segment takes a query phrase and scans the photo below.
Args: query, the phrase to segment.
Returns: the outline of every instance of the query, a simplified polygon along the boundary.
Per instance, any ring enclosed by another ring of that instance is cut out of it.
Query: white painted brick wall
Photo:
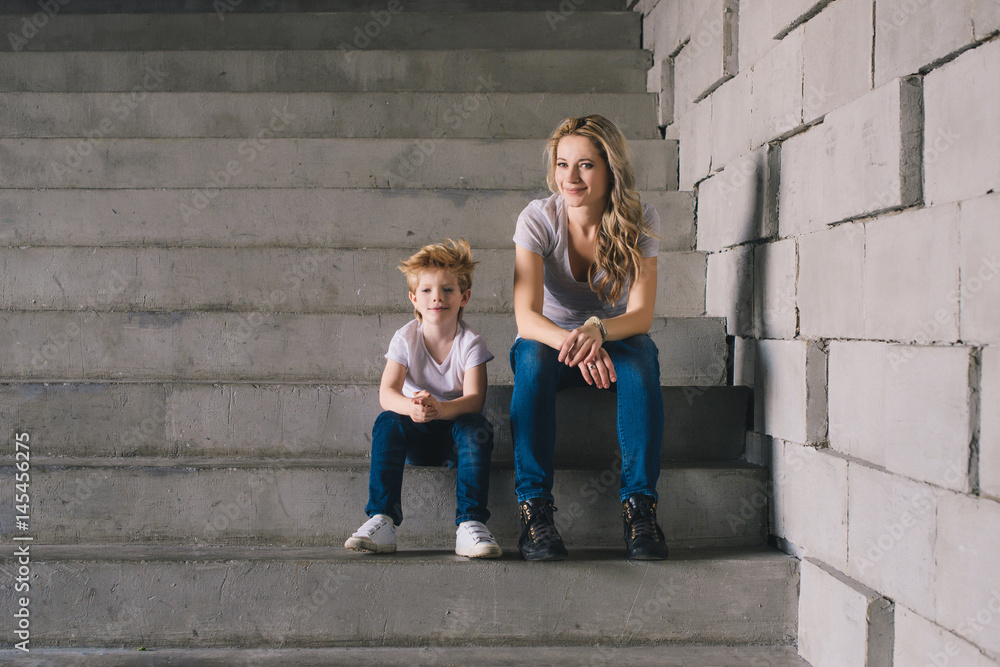
[[[725,83],[712,94],[712,134],[713,154],[712,165],[717,169],[727,165],[738,157],[748,154],[751,148],[750,125],[751,72],[746,70]]]
[[[698,222],[697,245],[699,250],[720,250],[724,248],[773,235],[776,228],[777,212],[773,209],[774,197],[767,194],[775,189],[779,169],[776,150],[764,147],[750,155],[732,162],[721,171],[700,184],[698,196]]]
[[[873,0],[836,0],[804,25],[804,89],[807,93],[803,107],[803,121],[808,123],[872,90],[873,6]]]
[[[707,99],[693,106],[690,111],[678,120],[679,140],[679,190],[692,190],[697,182],[709,174],[711,170],[712,146],[712,114],[711,101]]]
[[[970,44],[974,40],[970,0],[877,0],[876,7],[875,85],[879,86],[895,78],[916,73],[922,68]]]
[[[753,283],[752,250],[746,245],[721,252],[710,254],[707,261],[706,314],[715,317],[725,317],[727,321],[727,331],[728,335],[748,336],[752,334],[753,323],[752,312],[753,301],[752,290]]]
[[[1000,501],[1000,409],[996,409],[1000,404],[1000,345],[984,348],[982,358],[982,373],[980,403],[981,424],[980,437],[980,486],[983,494],[991,496]]]
[[[1000,342],[1000,223],[1000,193],[961,203],[960,219],[961,259],[961,285],[959,293],[961,304],[961,337],[963,341],[995,344]]]
[[[795,337],[798,329],[798,312],[796,306],[796,278],[798,267],[797,247],[794,238],[757,246],[754,251],[754,326],[755,336],[759,338],[777,338],[790,339]]]
[[[803,556],[811,556],[842,570],[846,570],[848,529],[848,461],[826,451],[775,439],[772,460],[774,503],[774,533],[800,547]]]
[[[881,471],[853,462],[848,470],[850,523],[848,532],[849,560],[846,574],[878,591],[898,604],[903,604],[927,617],[935,617],[935,569],[934,546],[937,532],[936,515],[939,491],[934,487]]]
[[[807,558],[800,563],[800,581],[798,645],[799,654],[815,667],[843,667],[849,665],[872,667],[887,667],[892,665],[892,604],[873,590],[820,562]]]
[[[737,0],[703,0],[696,5],[703,8],[703,12],[692,24],[689,43],[678,53],[674,63],[674,72],[677,94],[684,96],[680,103],[686,105],[703,97],[725,80],[738,72],[736,39],[737,21]]]
[[[760,432],[797,443],[812,443],[825,439],[827,432],[827,365],[826,352],[816,343],[798,340],[759,340],[756,349],[755,384],[757,395],[754,402],[756,430]]]
[[[871,342],[832,341],[830,345],[829,380],[829,435],[831,448],[903,475],[958,491],[968,489],[968,468],[972,433],[968,381],[971,358],[967,347],[910,347]]]
[[[982,654],[976,647],[905,607],[897,604],[894,611],[894,625],[895,645],[893,657],[895,667],[926,667],[930,665],[936,667],[997,667],[999,663],[994,662]]]
[[[830,2],[830,0],[770,0],[771,8],[771,34],[776,37],[788,32],[791,27],[796,25],[814,15]]]
[[[996,84],[1000,73],[1000,41],[993,41],[963,54],[958,59],[928,74],[924,83],[925,115],[925,198],[930,204],[968,199],[984,195],[991,190],[1000,190],[1000,141],[1000,87]]]
[[[919,84],[910,80],[896,80],[828,114],[823,123],[785,142],[782,147],[779,226],[782,235],[792,235],[820,229],[827,224],[918,202],[920,198],[919,122],[921,105]]]
[[[739,67],[741,71],[749,70],[765,53],[778,44],[771,31],[771,0],[740,0],[739,7],[738,51]]]
[[[734,347],[733,351],[734,361],[734,385],[754,387],[754,376],[756,344],[756,340],[752,338],[738,337],[734,338]]]
[[[976,39],[984,39],[1000,30],[1000,4],[993,0],[972,0],[973,4],[973,20]]]
[[[848,223],[831,229],[798,237],[799,249],[799,267],[797,300],[800,322],[800,334],[807,338],[863,338],[863,297],[862,284],[865,252],[864,239],[864,225],[860,223]]]
[[[938,536],[933,556],[937,563],[937,576],[935,584],[936,620],[942,626],[994,655],[1000,655],[1000,569],[997,565],[1000,552],[1000,503],[992,500],[948,493],[940,499],[938,510]]]
[[[937,341],[953,342],[958,340],[959,326],[958,298],[959,276],[959,243],[958,206],[950,205],[920,209],[878,219],[865,225],[866,245],[864,284],[865,338],[925,342]]]
[[[753,68],[753,75],[751,98],[751,140],[753,148],[762,145],[798,127],[802,118],[802,96],[803,29],[796,29],[759,60]]]

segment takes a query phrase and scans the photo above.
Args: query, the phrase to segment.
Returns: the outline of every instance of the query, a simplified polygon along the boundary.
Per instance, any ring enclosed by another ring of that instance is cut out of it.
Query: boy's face
[[[459,314],[459,310],[467,304],[471,296],[471,290],[461,291],[456,277],[449,272],[442,269],[428,269],[419,274],[418,283],[415,292],[410,292],[409,297],[415,308],[421,315],[424,323],[443,323],[449,321],[457,321]]]

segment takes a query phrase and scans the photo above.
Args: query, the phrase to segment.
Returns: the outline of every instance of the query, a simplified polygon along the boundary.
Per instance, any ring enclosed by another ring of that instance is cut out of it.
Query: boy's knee
[[[470,413],[456,418],[456,427],[460,433],[462,441],[480,446],[487,446],[492,447],[493,435],[493,427],[491,423],[484,415],[477,413]]]
[[[379,414],[375,421],[375,427],[390,427],[398,425],[403,425],[406,417],[392,411],[387,410]]]

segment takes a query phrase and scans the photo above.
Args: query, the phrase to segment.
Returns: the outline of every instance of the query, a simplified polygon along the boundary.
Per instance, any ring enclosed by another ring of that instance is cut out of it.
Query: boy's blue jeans
[[[556,431],[556,391],[573,386],[586,386],[579,368],[572,368],[558,361],[558,351],[534,340],[518,339],[511,348],[510,361],[515,377],[510,414],[515,460],[517,501],[521,502],[533,498],[552,499],[553,459]],[[657,347],[649,336],[642,334],[618,341],[606,341],[603,346],[613,362],[617,379],[612,385],[617,394],[617,429],[622,458],[620,497],[623,501],[636,492],[657,498],[656,487],[659,475],[664,419]]]
[[[456,500],[456,524],[472,520],[485,522],[489,519],[488,498],[490,464],[493,445],[493,428],[489,420],[479,413],[464,414],[453,420],[436,420],[425,423],[415,423],[410,417],[386,410],[380,414],[373,427],[372,452],[369,481],[369,501],[365,509],[366,515],[384,514],[390,516],[397,526],[402,522],[401,490],[404,464],[427,466],[457,465]]]

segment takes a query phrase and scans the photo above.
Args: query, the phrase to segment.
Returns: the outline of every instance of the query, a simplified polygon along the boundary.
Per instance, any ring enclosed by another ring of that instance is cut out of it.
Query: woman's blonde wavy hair
[[[621,298],[629,281],[634,282],[640,276],[642,255],[638,245],[641,234],[650,233],[643,217],[643,210],[638,193],[635,188],[635,175],[631,163],[626,139],[617,126],[610,120],[598,114],[563,120],[549,138],[546,147],[546,159],[548,163],[547,185],[554,194],[559,191],[555,181],[556,155],[559,140],[566,136],[576,135],[588,138],[604,159],[610,170],[609,195],[596,240],[595,263],[589,270],[588,279],[591,288],[603,302],[614,303]],[[601,268],[605,274],[595,282],[595,277]]]

